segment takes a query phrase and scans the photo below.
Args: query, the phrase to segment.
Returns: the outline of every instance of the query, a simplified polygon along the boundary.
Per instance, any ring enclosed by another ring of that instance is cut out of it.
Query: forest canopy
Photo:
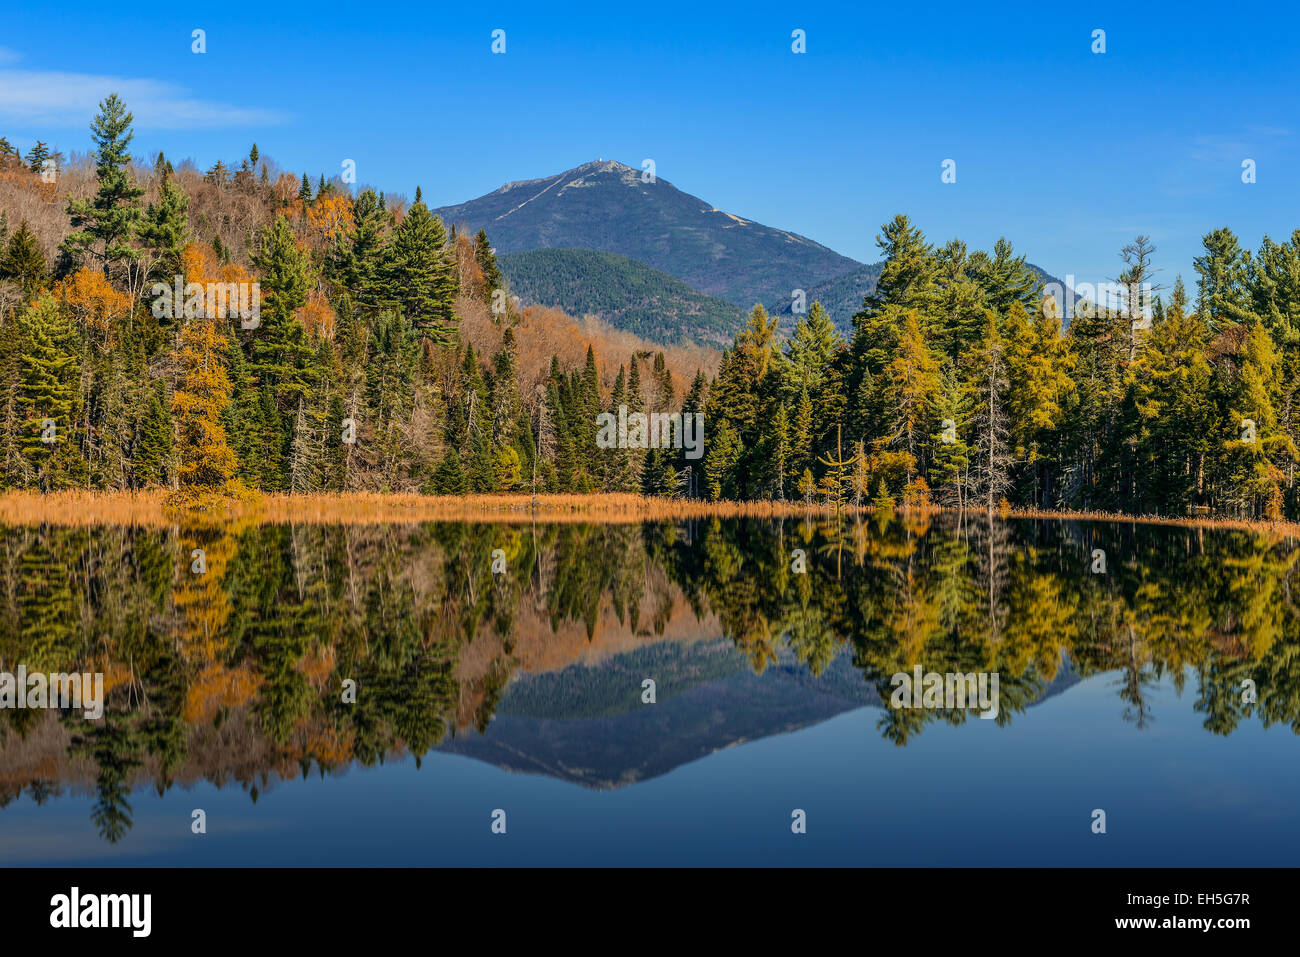
[[[281,170],[254,145],[235,163],[200,171],[158,155],[149,166],[131,159],[132,115],[112,94],[92,122],[93,154],[77,164],[41,142],[25,156],[0,137],[0,486],[8,488],[177,489],[303,493],[366,490],[460,494],[523,491],[594,493],[613,491],[720,499],[794,499],[838,505],[1066,508],[1166,514],[1206,511],[1265,519],[1297,518],[1295,397],[1300,365],[1300,233],[1247,250],[1227,227],[1205,235],[1192,297],[1180,278],[1141,315],[1135,307],[1076,309],[1067,328],[1032,267],[1003,239],[989,252],[971,252],[958,240],[936,246],[902,214],[882,226],[880,276],[844,337],[814,302],[786,338],[760,305],[721,355],[703,347],[665,347],[628,332],[603,337],[550,310],[517,306],[484,231],[469,235],[431,213],[417,187],[414,201]],[[689,462],[676,450],[597,447],[597,416],[624,406],[633,411],[704,412],[706,452]],[[261,313],[252,327],[235,312],[151,309],[154,284],[171,285],[257,287]],[[1154,246],[1142,236],[1123,249],[1122,284],[1152,284]]]

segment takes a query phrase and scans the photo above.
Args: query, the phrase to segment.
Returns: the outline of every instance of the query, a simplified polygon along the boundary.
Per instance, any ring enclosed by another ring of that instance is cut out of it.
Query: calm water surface
[[[0,671],[103,672],[108,693],[102,721],[65,711],[0,710],[0,865],[76,864],[215,865],[773,864],[912,865],[1293,865],[1300,848],[1300,542],[1253,533],[1101,524],[960,521],[945,515],[932,521],[712,521],[616,526],[435,523],[373,526],[212,526],[164,530],[0,528]],[[999,716],[991,721],[963,708],[891,709],[893,675],[923,671],[999,674]],[[207,833],[191,833],[193,810],[206,812]],[[1106,811],[1106,834],[1092,833],[1093,810]],[[791,833],[794,810],[805,812],[806,834]],[[504,811],[506,834],[492,833],[495,810]],[[190,570],[200,548],[207,571]]]

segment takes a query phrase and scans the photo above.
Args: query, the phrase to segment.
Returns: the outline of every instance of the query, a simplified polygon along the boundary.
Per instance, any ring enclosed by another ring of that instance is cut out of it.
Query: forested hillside
[[[882,227],[880,278],[843,335],[816,303],[784,339],[773,316],[757,306],[721,358],[700,348],[666,348],[544,310],[516,309],[486,233],[456,234],[416,196],[410,204],[277,170],[253,147],[233,171],[220,162],[204,174],[160,156],[144,169],[130,160],[131,116],[110,96],[91,127],[96,152],[82,164],[38,155],[22,156],[0,140],[0,481],[5,487],[127,489],[155,486],[238,494],[249,488],[298,493],[367,489],[457,494],[531,489],[567,492],[627,491],[733,499],[796,498],[842,504],[1070,507],[1179,515],[1198,508],[1258,517],[1297,516],[1295,389],[1300,373],[1300,230],[1280,244],[1265,236],[1253,254],[1226,227],[1205,235],[1193,302],[1180,280],[1150,314],[1079,307],[1063,335],[1057,303],[1040,301],[1040,275],[1008,246],[970,255],[958,240],[936,248],[902,215]],[[623,406],[633,411],[701,411],[705,418],[704,458],[687,458],[685,449],[600,448],[596,416]],[[1143,238],[1125,248],[1124,284],[1149,282],[1151,246]],[[214,291],[244,306],[227,309]]]
[[[500,255],[499,265],[512,291],[525,302],[557,306],[574,315],[596,314],[616,328],[627,330],[654,341],[669,343],[684,341],[726,345],[745,324],[745,312],[731,303],[703,294],[669,275],[617,254],[579,249],[544,249]]]

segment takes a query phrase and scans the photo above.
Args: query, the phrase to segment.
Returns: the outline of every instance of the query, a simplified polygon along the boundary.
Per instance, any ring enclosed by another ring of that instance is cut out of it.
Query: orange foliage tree
[[[69,277],[55,284],[53,294],[64,308],[65,312],[80,329],[89,331],[106,343],[111,337],[111,331],[117,325],[129,320],[132,313],[130,297],[113,287],[101,271],[82,268]]]
[[[178,477],[183,490],[234,491],[236,484],[237,457],[229,445],[221,414],[230,401],[232,387],[224,362],[225,340],[218,334],[216,320],[198,318],[182,329],[180,356],[183,370],[181,383],[172,396],[172,407],[176,425],[177,449],[180,462]]]

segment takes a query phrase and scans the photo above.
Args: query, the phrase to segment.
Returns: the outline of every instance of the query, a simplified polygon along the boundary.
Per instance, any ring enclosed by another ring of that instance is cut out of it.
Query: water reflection
[[[114,528],[11,528],[0,531],[0,671],[103,672],[108,698],[102,722],[59,711],[0,710],[0,807],[25,795],[39,805],[67,791],[94,793],[93,821],[104,840],[116,843],[132,826],[131,791],[150,784],[160,793],[201,780],[244,787],[254,801],[274,780],[466,746],[497,717],[601,722],[598,747],[575,725],[543,742],[519,720],[478,754],[503,766],[529,770],[582,765],[570,778],[604,788],[640,780],[729,743],[815,722],[839,710],[889,701],[892,675],[913,671],[1000,674],[999,726],[1031,718],[1030,707],[1082,678],[1112,672],[1116,720],[1141,729],[1159,719],[1147,689],[1167,677],[1181,693],[1190,681],[1206,731],[1227,736],[1245,720],[1300,729],[1300,630],[1295,602],[1297,542],[1268,534],[1128,525],[965,521],[945,514],[927,522],[882,517],[838,522],[725,520],[637,525],[554,525],[194,526],[163,531]],[[876,728],[887,739],[904,746],[935,720],[958,725],[976,717],[964,708],[883,709]],[[742,673],[748,683],[710,700],[708,721],[681,708],[644,718],[642,679],[653,676],[661,703]],[[623,715],[643,715],[620,731],[608,723]],[[504,552],[504,573],[492,573],[496,549]],[[190,570],[199,549],[206,571]]]

